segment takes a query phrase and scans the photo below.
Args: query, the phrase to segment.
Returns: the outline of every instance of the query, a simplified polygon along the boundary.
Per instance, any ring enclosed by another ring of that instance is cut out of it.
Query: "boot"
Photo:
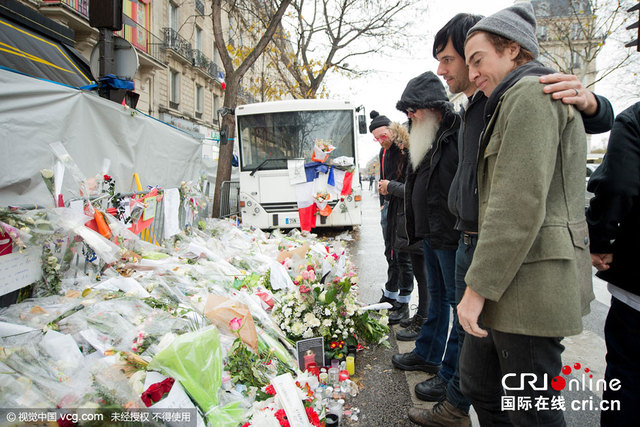
[[[389,309],[390,312],[393,311],[397,310],[398,306],[399,303],[394,299],[392,299],[384,295],[384,290],[382,290],[382,296],[379,301],[379,303],[383,303],[386,302],[391,304],[392,306],[393,307]]]
[[[401,327],[406,328],[413,324],[415,315],[414,316],[407,319],[402,320],[399,324]]]
[[[399,307],[395,310],[391,311],[389,318],[389,325],[398,324],[400,321],[409,317],[409,308],[408,303],[398,303]]]
[[[427,319],[417,314],[412,318],[412,322],[407,328],[396,331],[396,339],[400,341],[412,341],[416,339],[419,335],[423,324]],[[401,326],[404,321],[401,321],[400,324]]]
[[[434,427],[471,427],[471,422],[469,414],[457,408],[445,399],[435,404],[431,409],[411,408],[408,415],[411,421],[421,426]]]

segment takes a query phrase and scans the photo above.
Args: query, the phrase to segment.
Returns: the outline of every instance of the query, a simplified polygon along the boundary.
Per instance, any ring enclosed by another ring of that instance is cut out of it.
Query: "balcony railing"
[[[178,32],[171,28],[163,28],[164,38],[164,47],[173,50],[187,60],[191,61],[193,56],[193,50],[191,44],[187,40],[180,36]]]
[[[205,9],[204,2],[201,0],[195,0],[195,9],[200,15],[204,15],[205,11]]]
[[[89,20],[89,0],[43,0],[42,3],[43,6],[47,6],[64,5],[77,12],[82,16]]]
[[[214,79],[218,79],[218,74],[219,70],[217,65],[199,50],[194,48],[193,53],[193,66],[199,68],[212,78]]]
[[[159,37],[155,35],[145,28],[138,24],[131,26],[127,24],[122,25],[124,30],[114,33],[124,38],[140,51],[146,53],[159,62],[166,62],[166,53],[164,49],[164,41]]]

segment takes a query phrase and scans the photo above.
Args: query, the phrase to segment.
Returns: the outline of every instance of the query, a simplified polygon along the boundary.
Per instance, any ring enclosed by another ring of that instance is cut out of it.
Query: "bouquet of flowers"
[[[329,200],[331,199],[331,195],[325,191],[319,191],[314,194],[315,203],[318,208],[319,214],[323,216],[328,216],[332,212],[332,208],[328,204]]]
[[[330,154],[336,147],[331,144],[331,140],[327,140],[315,139],[314,144],[314,149],[312,155],[312,161],[324,163],[328,159]]]
[[[307,338],[323,336],[325,343],[325,351],[332,352],[336,349],[330,347],[332,342],[347,340],[355,331],[355,323],[353,317],[357,312],[357,305],[354,292],[351,292],[351,282],[348,276],[341,280],[337,279],[327,284],[320,283],[313,266],[309,265],[306,270],[301,271],[294,282],[296,289],[283,291],[278,294],[278,301],[274,306],[272,313],[273,318],[290,339],[294,341]]]

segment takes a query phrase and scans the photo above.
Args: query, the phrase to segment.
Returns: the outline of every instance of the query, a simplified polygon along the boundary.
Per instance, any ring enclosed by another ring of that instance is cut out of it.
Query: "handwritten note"
[[[28,285],[38,280],[42,277],[41,259],[42,247],[34,247],[23,251],[22,253],[18,252],[6,255],[0,257],[0,295],[4,295]]]
[[[289,176],[290,184],[292,185],[306,182],[306,175],[304,165],[304,159],[291,159],[287,161],[287,167]]]

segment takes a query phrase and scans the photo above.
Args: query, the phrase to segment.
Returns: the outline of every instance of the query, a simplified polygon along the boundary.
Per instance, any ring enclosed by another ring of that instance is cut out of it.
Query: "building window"
[[[547,41],[548,39],[548,27],[545,25],[541,25],[537,27],[537,34],[538,40],[543,41]]]
[[[577,23],[573,23],[571,26],[571,38],[574,40],[581,40],[583,37],[583,33],[581,24]]]
[[[212,101],[213,107],[213,123],[216,124],[218,123],[218,110],[220,107],[220,103],[219,96],[213,94],[213,103]]]
[[[178,31],[180,25],[179,22],[179,6],[173,3],[174,2],[169,2],[169,22],[170,26],[173,30]]]
[[[572,59],[572,69],[574,70],[583,68],[582,67],[582,60],[578,52],[573,51],[571,55]]]
[[[203,104],[204,90],[202,86],[198,84],[196,84],[195,93],[195,107],[196,115],[198,118],[202,118]]]
[[[170,108],[177,108],[179,104],[180,100],[180,73],[174,70],[170,70]]]
[[[195,29],[195,48],[200,51],[202,51],[202,29],[198,26],[196,26]]]

